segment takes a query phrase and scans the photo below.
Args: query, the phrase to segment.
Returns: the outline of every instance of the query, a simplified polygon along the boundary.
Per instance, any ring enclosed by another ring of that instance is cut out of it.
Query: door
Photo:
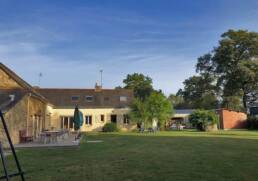
[[[36,115],[34,115],[33,122],[33,137],[36,138],[37,138],[38,134],[37,136],[38,130],[38,116]]]
[[[65,130],[68,130],[69,126],[69,119],[68,121],[69,118],[68,117],[64,117],[64,118],[63,122],[64,120],[63,127]]]
[[[117,115],[111,115],[111,122],[113,123],[117,123]]]

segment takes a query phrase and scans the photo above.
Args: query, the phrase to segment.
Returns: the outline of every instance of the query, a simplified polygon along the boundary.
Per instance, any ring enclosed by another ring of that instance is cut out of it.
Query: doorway
[[[111,123],[117,123],[117,115],[113,115],[115,114],[111,115]]]
[[[37,115],[34,115],[32,122],[33,124],[33,137],[36,138],[38,137],[41,131],[42,122],[41,121],[41,116]]]

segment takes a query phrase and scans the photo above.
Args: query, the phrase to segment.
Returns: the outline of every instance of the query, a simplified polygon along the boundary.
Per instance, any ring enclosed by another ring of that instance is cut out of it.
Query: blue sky
[[[258,31],[258,0],[142,0],[78,0],[74,1],[70,0],[39,0],[27,1],[0,0],[0,60],[32,85],[37,85],[39,72],[43,73],[40,87],[65,87],[92,88],[99,79],[99,70],[103,68],[103,86],[110,89],[121,84],[127,74],[137,72],[143,73],[152,77],[155,89],[162,89],[166,94],[174,93],[181,87],[184,80],[195,73],[195,67],[196,59],[216,46],[221,34],[229,29],[247,29],[253,31]]]

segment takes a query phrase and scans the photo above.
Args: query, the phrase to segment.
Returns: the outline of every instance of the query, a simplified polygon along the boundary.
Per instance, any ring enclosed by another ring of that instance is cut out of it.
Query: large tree
[[[174,94],[170,94],[168,98],[168,99],[174,107],[175,108],[179,108],[183,107],[184,101],[183,96]]]
[[[213,51],[199,58],[196,68],[197,72],[201,74],[208,74],[212,75],[216,77],[217,86],[217,90],[220,94],[223,100],[223,104],[233,104],[229,102],[231,100],[236,101],[238,97],[242,99],[242,103],[245,109],[248,103],[257,100],[258,84],[258,33],[254,32],[250,32],[245,30],[240,30],[236,31],[230,30],[222,35],[218,46],[213,49]]]
[[[152,80],[151,78],[140,73],[135,73],[133,74],[128,74],[126,78],[126,79],[123,80],[123,82],[125,85],[125,87],[123,88],[131,89],[134,91],[134,95],[135,97],[140,99],[141,100],[145,100],[151,93],[153,91]]]
[[[174,113],[173,108],[171,103],[166,97],[166,96],[159,92],[152,92],[150,96],[148,98],[146,102],[147,102],[147,106],[149,114],[149,119],[151,122],[155,120],[159,122],[160,127],[164,127],[165,123],[172,115]]]
[[[139,99],[140,98],[135,98],[131,106],[131,111],[130,115],[133,121],[139,124],[145,123],[143,124],[149,126],[150,126],[154,120],[158,122],[161,128],[162,127],[163,127],[166,120],[168,120],[173,113],[173,109],[172,105],[168,99],[161,93],[157,91],[153,91],[149,97],[147,97],[144,101]]]
[[[182,96],[185,103],[186,107],[191,108],[196,108],[213,109],[217,107],[216,90],[215,92],[216,87],[214,84],[214,79],[213,77],[208,75],[209,74],[202,74],[204,75],[197,76],[193,76],[187,79],[183,82],[184,86],[183,90],[180,89],[177,94]]]
[[[131,103],[131,107],[130,116],[131,120],[139,125],[143,125],[141,124],[147,125],[149,122],[149,117],[150,117],[148,108],[147,103],[146,101],[143,101],[138,98],[134,98],[132,105]]]

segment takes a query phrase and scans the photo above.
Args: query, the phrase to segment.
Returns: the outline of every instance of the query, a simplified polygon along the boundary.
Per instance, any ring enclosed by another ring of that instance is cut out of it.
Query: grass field
[[[26,149],[17,151],[23,168],[26,172],[26,179],[36,181],[47,181],[51,180],[60,181],[77,180],[100,181],[135,181],[148,180],[152,181],[181,180],[212,180],[216,181],[227,180],[236,180],[258,181],[258,132],[250,131],[223,131],[212,133],[205,133],[190,131],[172,131],[170,132],[160,132],[156,134],[128,133],[113,133],[115,134],[95,133],[87,134],[83,139],[80,148],[52,149]],[[102,143],[87,143],[88,140],[102,140]],[[13,168],[13,165],[8,166]]]

